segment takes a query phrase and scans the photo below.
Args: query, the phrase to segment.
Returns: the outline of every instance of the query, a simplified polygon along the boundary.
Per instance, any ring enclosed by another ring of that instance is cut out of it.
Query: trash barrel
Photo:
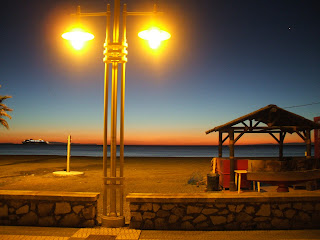
[[[216,174],[211,173],[207,174],[207,191],[219,191],[219,174]]]

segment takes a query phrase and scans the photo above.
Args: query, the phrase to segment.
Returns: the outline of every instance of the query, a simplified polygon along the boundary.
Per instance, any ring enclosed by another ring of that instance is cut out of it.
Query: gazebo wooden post
[[[284,135],[282,131],[280,132],[279,143],[279,160],[282,160],[283,158],[283,149]]]
[[[219,141],[218,154],[220,155],[218,155],[220,159],[222,156],[222,131],[219,131]]]
[[[230,179],[229,190],[232,191],[236,191],[235,182],[235,174],[234,169],[235,171],[234,151],[234,129],[231,128],[229,131],[229,146],[230,158],[229,156],[230,162]]]
[[[305,143],[306,141],[306,159],[310,159],[311,157],[311,132],[310,130],[306,130]]]

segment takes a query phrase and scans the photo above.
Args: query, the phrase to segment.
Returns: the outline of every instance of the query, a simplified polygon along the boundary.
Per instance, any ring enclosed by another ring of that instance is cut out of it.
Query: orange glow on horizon
[[[172,132],[162,132],[154,133],[156,132],[135,133],[127,131],[125,138],[125,145],[218,145],[218,134],[214,133],[207,135],[204,133],[196,133],[192,132],[191,134],[178,132],[170,133]],[[1,130],[1,136],[0,143],[12,143],[19,144],[26,139],[42,139],[49,142],[58,142],[67,143],[67,135],[71,134],[72,138],[72,143],[87,144],[94,144],[103,145],[102,141],[103,137],[101,131],[75,131],[71,132],[65,131],[54,132],[46,131],[39,131],[37,132],[33,131],[17,132],[13,130]],[[248,134],[241,137],[239,141],[237,141],[236,145],[274,144],[278,144],[272,137],[267,134]],[[296,134],[288,134],[285,139],[285,143],[303,143],[302,139]],[[223,144],[228,146],[228,140]],[[312,143],[314,136],[312,133]]]

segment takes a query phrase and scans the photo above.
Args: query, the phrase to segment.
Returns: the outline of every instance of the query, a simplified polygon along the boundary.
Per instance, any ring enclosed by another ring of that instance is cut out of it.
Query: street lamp
[[[160,14],[157,10],[155,4],[152,12],[127,12],[126,4],[123,4],[122,13],[122,24],[120,27],[120,19],[121,11],[120,0],[114,0],[113,28],[112,35],[112,41],[110,41],[111,37],[109,33],[111,13],[110,8],[110,4],[107,4],[107,11],[94,13],[81,13],[79,5],[75,15],[79,21],[80,17],[92,17],[101,16],[106,17],[107,23],[105,43],[104,44],[104,56],[103,60],[105,64],[104,85],[104,127],[103,150],[103,206],[102,225],[108,227],[119,227],[124,226],[125,222],[123,211],[123,191],[124,179],[123,175],[124,159],[124,117],[125,95],[125,70],[127,59],[127,48],[128,46],[126,36],[126,20],[127,16],[146,16],[144,15],[154,16]],[[162,41],[170,38],[170,34],[158,28],[154,27],[138,34],[140,37],[149,41],[149,45],[153,48],[158,47]],[[117,104],[118,74],[121,65],[121,85],[120,143],[120,168],[119,175],[117,175],[116,166],[117,161],[116,156],[117,124]],[[71,41],[73,46],[79,50],[83,46],[85,42],[93,39],[95,37],[90,33],[88,33],[78,27],[71,32],[62,34],[63,38]],[[108,98],[108,92],[109,74],[110,64],[111,66],[111,112],[110,169],[107,168],[107,142]],[[122,35],[122,39],[120,41],[120,35]],[[106,207],[110,204],[110,208]]]

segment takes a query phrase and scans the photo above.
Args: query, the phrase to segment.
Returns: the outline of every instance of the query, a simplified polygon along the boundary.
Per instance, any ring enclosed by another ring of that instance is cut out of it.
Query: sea
[[[126,145],[124,151],[125,157],[218,157],[218,146],[171,146],[137,145]],[[67,156],[67,148],[66,144],[31,145],[17,144],[0,144],[0,155],[52,155]],[[270,144],[271,145],[235,145],[235,157],[277,157],[279,153],[279,146]],[[71,144],[71,156],[81,156],[102,157],[103,153],[103,145],[93,145]],[[292,157],[297,156],[305,156],[306,146],[302,144],[284,144],[284,156],[288,156]],[[223,156],[229,156],[229,150],[228,146],[223,146]],[[119,146],[117,146],[117,156],[119,156]],[[312,155],[314,155],[314,149],[312,145]],[[110,149],[108,145],[108,156]]]

